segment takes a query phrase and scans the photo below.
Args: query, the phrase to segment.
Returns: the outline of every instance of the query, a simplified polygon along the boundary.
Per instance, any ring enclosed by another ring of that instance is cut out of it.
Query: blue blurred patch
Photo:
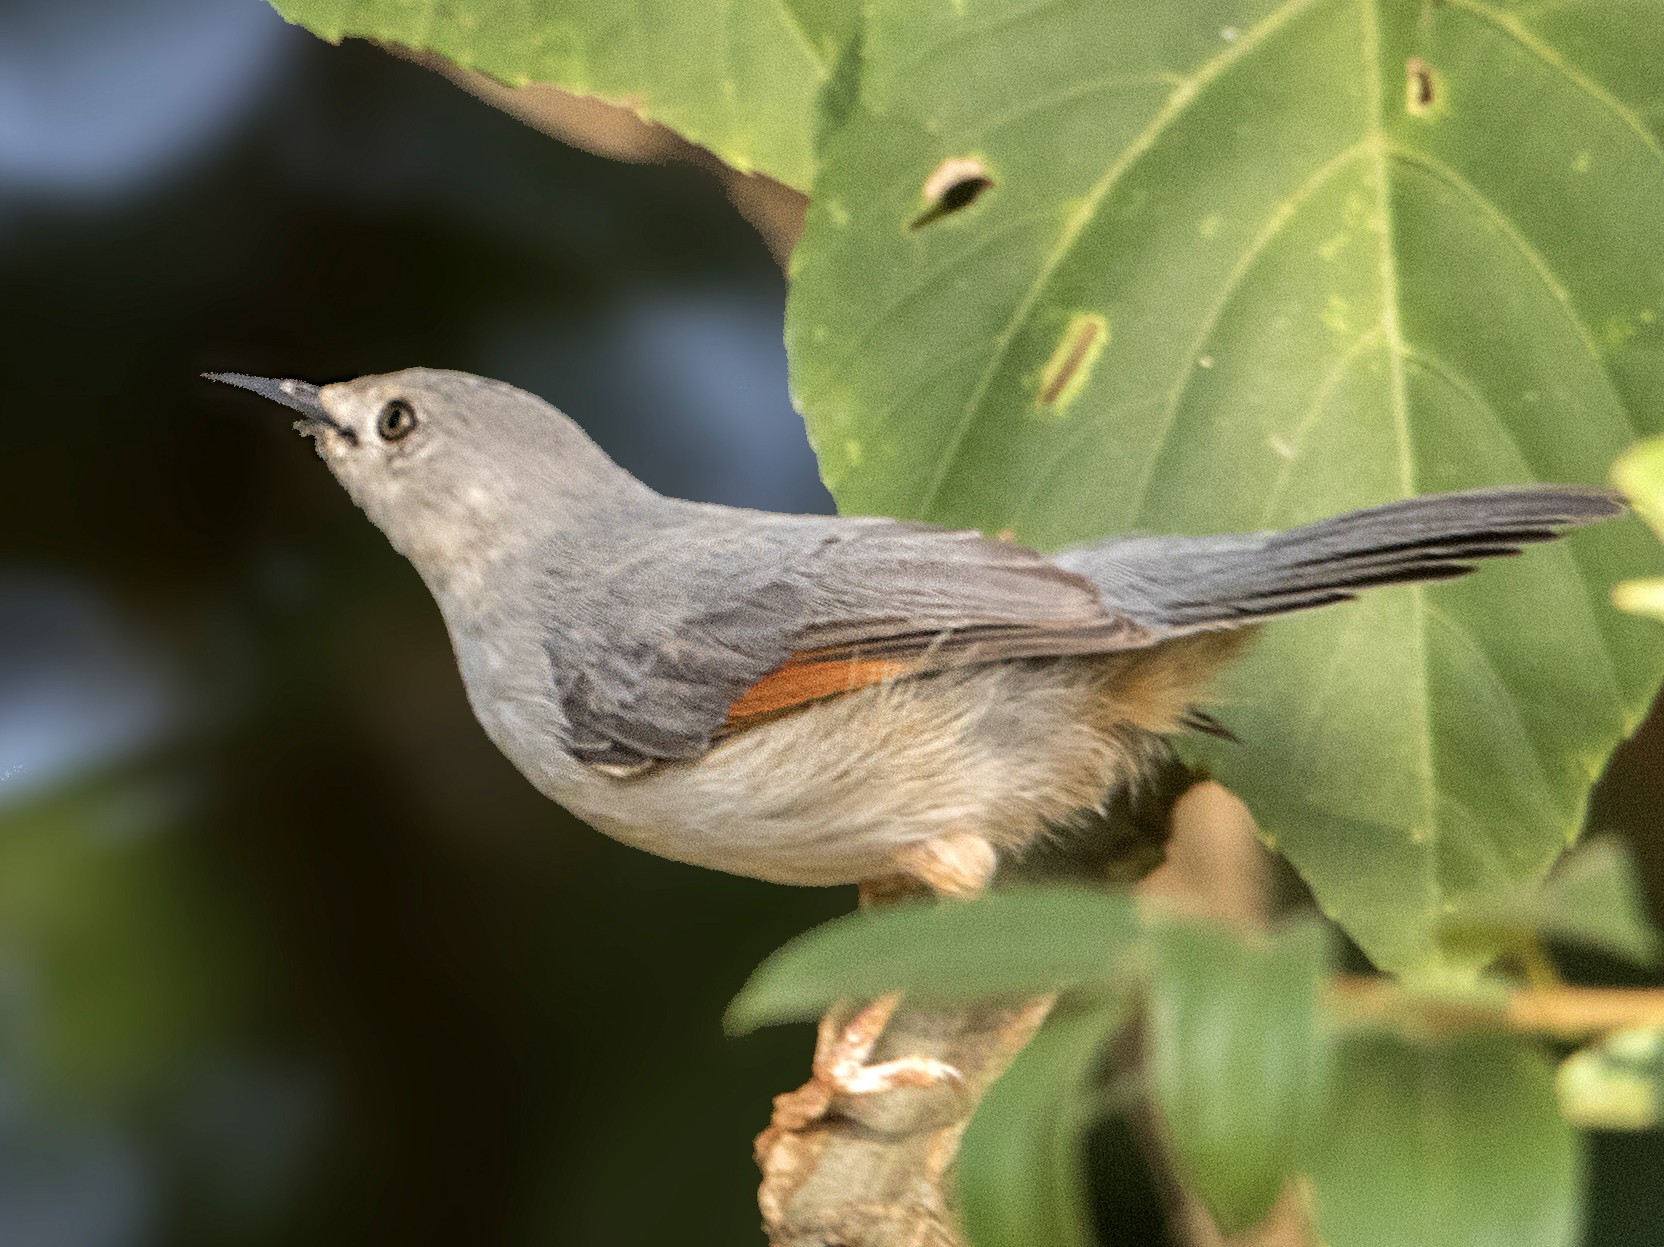
[[[489,373],[543,396],[584,426],[618,461],[660,492],[702,501],[794,512],[830,512],[833,505],[820,480],[802,421],[790,404],[782,331],[783,291],[761,287],[656,287],[629,292],[599,314],[580,321],[492,324],[477,351]]]
[[[0,190],[100,198],[135,188],[171,170],[229,133],[275,78],[273,70],[303,36],[289,30],[266,4],[230,0],[79,0],[12,0],[0,8]]]
[[[178,694],[162,662],[132,637],[95,592],[66,578],[0,572],[0,807],[120,760],[154,743],[172,724],[178,712]]]

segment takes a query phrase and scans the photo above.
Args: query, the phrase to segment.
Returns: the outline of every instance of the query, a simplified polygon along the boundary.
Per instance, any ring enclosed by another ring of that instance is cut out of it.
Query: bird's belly
[[[894,855],[912,843],[967,827],[984,811],[966,789],[989,790],[992,780],[976,781],[977,761],[966,754],[970,708],[989,705],[988,697],[962,695],[965,677],[917,681],[859,691],[739,733],[696,761],[660,765],[641,775],[621,779],[584,764],[557,747],[567,727],[547,689],[516,684],[508,676],[528,667],[527,655],[502,652],[478,636],[464,635],[456,646],[473,713],[496,745],[538,789],[588,823],[619,841],[671,859],[775,882],[806,885],[838,885],[894,873]]]
[[[598,830],[626,844],[673,860],[776,882],[815,885],[850,882],[886,873],[892,835],[874,828],[870,819],[837,819],[813,774],[798,775],[796,765],[770,763],[751,769],[736,760],[724,766],[725,746],[695,763],[668,764],[634,778],[617,778],[587,766],[550,745],[561,733],[548,704],[537,698],[493,693],[471,698],[476,717],[499,749],[543,793]]]
[[[894,855],[907,845],[947,830],[965,813],[944,797],[947,767],[928,757],[832,757],[829,740],[815,731],[815,710],[752,730],[693,762],[663,765],[635,778],[616,779],[588,772],[579,781],[550,794],[594,827],[631,846],[696,865],[789,885],[838,885],[895,873]],[[901,771],[912,771],[913,782],[897,782]]]
[[[665,765],[634,778],[611,779],[588,771],[565,791],[551,794],[596,827],[629,844],[690,863],[782,883],[820,885],[856,882],[895,873],[901,850],[935,837],[970,832],[1005,850],[1020,848],[1077,811],[1095,806],[1147,758],[1124,731],[1105,727],[1120,716],[1090,713],[1105,700],[1101,681],[1061,664],[1006,665],[868,688],[737,734],[695,762]]]
[[[668,858],[781,883],[824,886],[895,874],[902,850],[941,835],[973,833],[1004,851],[1020,849],[1080,811],[1092,808],[1151,761],[1153,741],[1176,728],[1192,692],[1187,681],[1166,679],[1162,662],[1147,656],[1125,660],[1077,659],[993,664],[869,687],[740,732],[695,761],[664,764],[634,777],[614,777],[541,744],[550,734],[537,717],[548,709],[514,697],[474,707],[494,740],[540,790],[598,829],[626,843]]]
[[[894,856],[899,846],[893,834],[862,820],[835,825],[769,816],[746,818],[744,810],[725,809],[718,818],[706,818],[680,801],[664,804],[662,820],[654,817],[651,803],[643,802],[622,818],[614,811],[571,809],[595,828],[624,843],[664,857],[715,870],[783,884],[821,886],[858,882],[895,873]]]

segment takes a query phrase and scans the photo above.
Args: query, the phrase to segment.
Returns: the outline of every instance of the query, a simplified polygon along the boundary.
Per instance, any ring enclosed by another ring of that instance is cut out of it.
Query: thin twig
[[[1634,989],[1563,986],[1525,988],[1487,998],[1457,999],[1416,993],[1393,979],[1342,975],[1331,986],[1331,1000],[1341,1016],[1355,1020],[1378,1020],[1437,1034],[1491,1030],[1540,1035],[1565,1040],[1582,1040],[1619,1030],[1640,1027],[1664,1027],[1664,988]]]

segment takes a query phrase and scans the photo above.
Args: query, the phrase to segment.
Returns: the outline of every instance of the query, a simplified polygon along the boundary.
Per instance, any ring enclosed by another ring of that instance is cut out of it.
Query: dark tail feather
[[[1418,497],[1342,515],[1281,532],[1213,537],[1149,537],[1118,541],[1067,552],[1057,561],[1097,582],[1107,603],[1143,624],[1177,630],[1237,623],[1350,599],[1358,590],[1378,585],[1442,580],[1466,574],[1478,560],[1515,555],[1525,546],[1554,539],[1566,529],[1621,515],[1627,508],[1617,494],[1562,485],[1483,489]]]

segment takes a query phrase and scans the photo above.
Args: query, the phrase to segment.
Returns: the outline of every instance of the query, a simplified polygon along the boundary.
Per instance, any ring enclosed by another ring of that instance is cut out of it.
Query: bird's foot
[[[821,1019],[810,1081],[795,1090],[775,1097],[770,1124],[756,1139],[756,1153],[766,1172],[768,1158],[787,1137],[804,1131],[831,1114],[840,1101],[854,1116],[856,1104],[868,1097],[903,1088],[959,1090],[965,1080],[960,1070],[950,1063],[925,1055],[906,1055],[869,1065],[869,1058],[900,1003],[900,992],[877,998],[850,1015],[842,1008],[832,1010]],[[929,894],[961,898],[974,897],[984,891],[997,865],[995,850],[984,837],[968,833],[955,833],[908,846],[895,856],[897,874],[861,883],[860,899],[863,909]]]
[[[761,1154],[780,1133],[800,1131],[827,1116],[838,1099],[863,1097],[901,1088],[957,1087],[964,1082],[960,1071],[949,1063],[917,1054],[871,1064],[866,1063],[899,1003],[900,993],[892,993],[870,1002],[846,1021],[832,1013],[822,1020],[810,1081],[796,1090],[776,1097],[770,1125],[757,1142]]]

